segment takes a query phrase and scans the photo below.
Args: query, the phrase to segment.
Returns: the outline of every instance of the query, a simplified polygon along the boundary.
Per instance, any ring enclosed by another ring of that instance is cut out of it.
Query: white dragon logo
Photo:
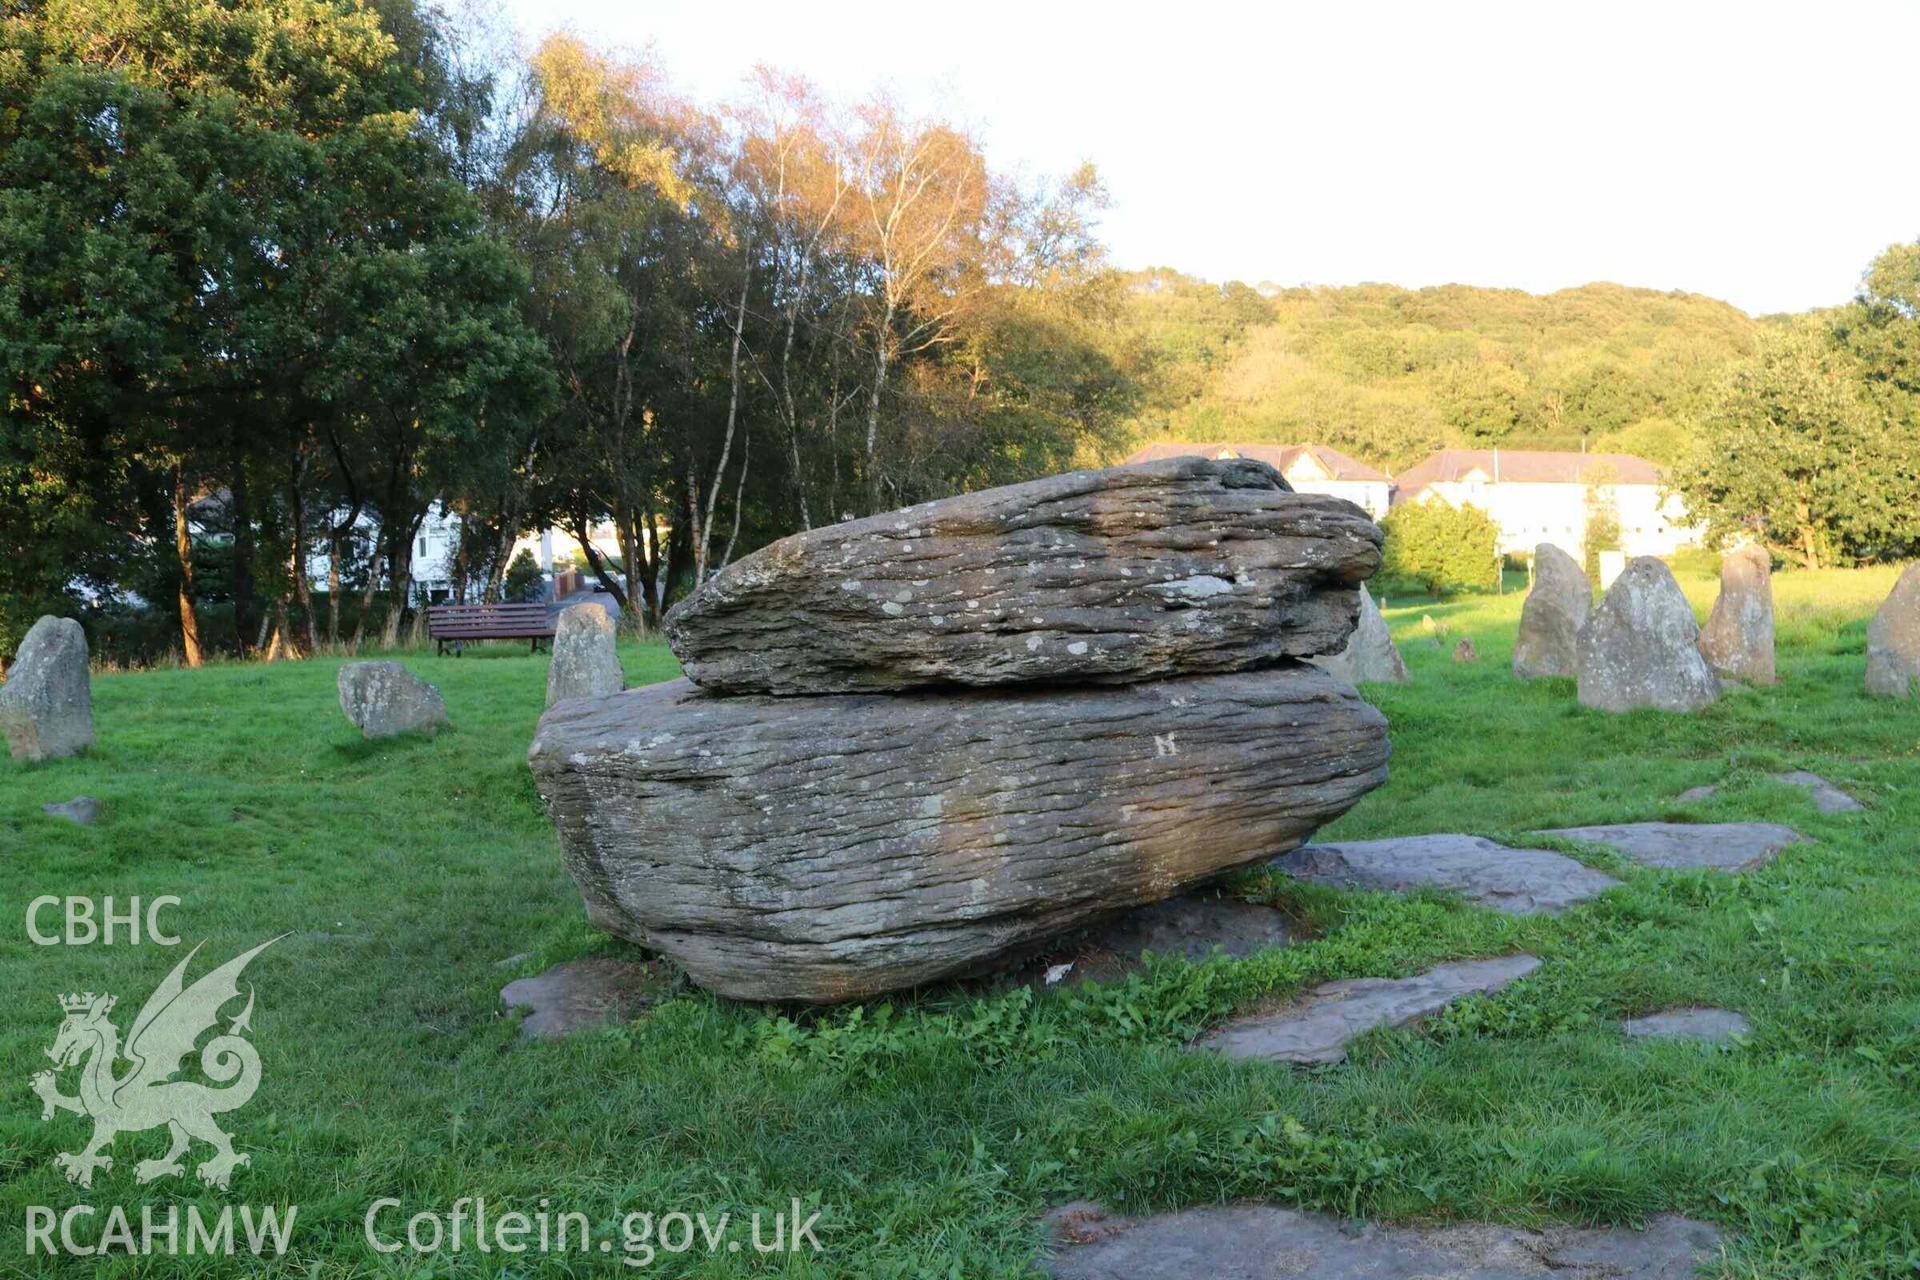
[[[30,1084],[43,1103],[42,1120],[50,1120],[59,1109],[93,1118],[94,1133],[83,1150],[55,1157],[70,1182],[90,1188],[95,1168],[111,1170],[113,1160],[104,1152],[119,1131],[135,1132],[165,1125],[171,1130],[171,1147],[162,1159],[140,1161],[134,1173],[139,1184],[185,1172],[180,1160],[194,1138],[214,1147],[214,1155],[197,1166],[196,1175],[204,1183],[225,1191],[234,1168],[251,1163],[247,1155],[234,1153],[230,1139],[213,1117],[242,1106],[253,1097],[260,1080],[260,1056],[243,1034],[251,1029],[253,994],[249,986],[246,1007],[201,1050],[200,1069],[223,1089],[189,1080],[171,1080],[203,1032],[216,1026],[222,1006],[237,998],[239,974],[275,937],[221,966],[183,989],[183,973],[200,948],[197,944],[151,995],[134,1021],[123,1054],[116,1025],[108,1018],[117,997],[87,993],[59,997],[66,1016],[48,1053],[56,1068],[35,1073]],[[76,1098],[59,1093],[55,1073],[84,1060]],[[116,1076],[115,1066],[123,1055],[131,1066]]]

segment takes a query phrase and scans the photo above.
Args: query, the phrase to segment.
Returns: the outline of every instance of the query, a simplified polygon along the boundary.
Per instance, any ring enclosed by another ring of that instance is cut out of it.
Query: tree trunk
[[[740,384],[739,369],[745,312],[752,272],[744,271],[732,335],[729,374],[730,380],[730,396],[722,448],[708,495],[704,515],[696,532],[695,555],[695,591],[699,590],[707,578],[711,541],[718,500],[723,488],[737,422]],[[697,501],[695,509],[698,518],[699,512]]]
[[[380,585],[382,564],[382,544],[386,541],[384,526],[375,533],[370,546],[367,569],[368,573],[367,583],[361,594],[359,611],[357,616],[351,642],[352,649],[356,654],[364,640],[367,620]]]
[[[189,667],[200,667],[204,661],[194,597],[191,532],[188,517],[188,495],[183,462],[176,463],[173,503],[175,546],[179,564],[178,608],[180,616],[183,653]]]
[[[867,515],[878,514],[881,510],[881,485],[877,462],[877,433],[880,405],[889,367],[890,337],[895,305],[888,299],[881,328],[876,339],[876,353],[875,376],[869,399],[865,441],[865,476],[867,495]]]
[[[404,523],[390,522],[394,537],[388,549],[389,578],[389,609],[383,625],[382,648],[388,651],[398,646],[400,629],[408,607],[412,581],[411,570],[414,540],[425,517],[424,511],[418,518]]]
[[[629,608],[629,598],[625,590],[618,582],[590,540],[590,522],[586,517],[575,514],[575,533],[584,555],[604,590],[613,596],[623,610]]]
[[[308,539],[301,482],[305,467],[305,456],[296,448],[290,465],[287,497],[291,522],[291,550],[290,577],[294,601],[305,618],[308,653],[318,648],[317,621],[314,614],[308,570]],[[291,632],[282,637],[291,645]]]
[[[253,573],[254,537],[246,460],[236,448],[231,458],[230,513],[232,525],[232,585],[236,642],[240,656],[245,657],[258,645],[253,636],[260,621],[257,614]]]
[[[735,505],[730,533],[719,563],[719,568],[724,569],[731,561],[740,530],[745,486],[750,460],[750,430],[743,430],[741,440],[741,464],[736,486]]]

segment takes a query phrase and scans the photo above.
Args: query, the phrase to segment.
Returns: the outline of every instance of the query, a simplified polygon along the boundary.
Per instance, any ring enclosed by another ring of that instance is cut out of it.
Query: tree
[[[196,624],[189,503],[214,496],[230,518],[235,650],[257,643],[263,591],[283,632],[296,584],[303,595],[309,503],[331,510],[341,494],[387,521],[384,553],[395,611],[404,604],[407,524],[444,485],[414,449],[393,442],[518,413],[540,386],[539,359],[513,307],[522,288],[454,170],[444,136],[459,114],[429,20],[400,0],[376,9],[326,0],[243,0],[181,12],[173,0],[133,0],[113,6],[53,0],[10,10],[0,65],[0,149],[0,349],[11,406],[2,456],[63,477],[108,541],[173,558],[182,640],[192,661],[207,638]]]
[[[1412,583],[1432,594],[1444,596],[1464,591],[1492,590],[1499,584],[1498,527],[1484,511],[1470,505],[1455,507],[1442,499],[1408,503],[1393,509],[1381,524],[1386,536],[1381,575],[1387,582]]]
[[[1909,442],[1868,395],[1859,361],[1816,319],[1766,332],[1754,357],[1730,370],[1704,423],[1693,457],[1673,474],[1673,486],[1715,540],[1750,535],[1782,557],[1809,568],[1900,555],[1920,537],[1920,486]]]

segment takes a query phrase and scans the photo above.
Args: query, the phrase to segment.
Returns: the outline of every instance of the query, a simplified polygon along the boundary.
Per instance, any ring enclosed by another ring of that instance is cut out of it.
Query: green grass
[[[945,989],[818,1015],[737,1005],[686,989],[633,1025],[525,1046],[497,1000],[501,984],[570,957],[630,952],[588,930],[523,762],[541,704],[546,662],[508,647],[408,664],[444,690],[456,728],[434,740],[363,744],[337,712],[333,661],[104,676],[94,682],[100,747],[82,760],[6,768],[0,802],[0,877],[9,924],[1,934],[0,1076],[12,1092],[0,1115],[0,1269],[110,1276],[586,1276],[618,1272],[607,1256],[375,1255],[360,1228],[376,1197],[439,1211],[472,1194],[505,1209],[579,1209],[616,1237],[621,1213],[818,1207],[824,1256],[659,1254],[642,1274],[998,1277],[1028,1274],[1044,1208],[1083,1195],[1130,1213],[1246,1196],[1372,1217],[1621,1222],[1672,1209],[1718,1222],[1733,1243],[1714,1275],[1821,1279],[1912,1276],[1920,1254],[1920,707],[1869,700],[1862,691],[1864,626],[1892,573],[1782,574],[1780,686],[1735,693],[1698,716],[1606,715],[1577,708],[1569,681],[1517,684],[1507,669],[1521,595],[1391,605],[1413,683],[1367,690],[1393,721],[1394,777],[1329,832],[1344,837],[1455,830],[1511,837],[1541,826],[1664,818],[1782,820],[1815,838],[1741,878],[1642,871],[1584,849],[1626,885],[1555,920],[1516,920],[1443,898],[1331,893],[1249,874],[1244,891],[1283,903],[1320,927],[1314,942],[1236,962],[1158,963],[1124,985],[1039,996]],[[185,949],[29,946],[24,904],[40,894],[181,896],[166,922],[214,961],[286,932],[250,969],[264,1084],[228,1125],[252,1160],[225,1198],[187,1184],[138,1188],[130,1170],[165,1144],[161,1134],[122,1135],[91,1193],[68,1187],[51,1160],[85,1140],[80,1117],[44,1122],[26,1084],[60,1021],[56,993],[89,988],[122,995],[122,1024]],[[1342,1066],[1305,1072],[1182,1053],[1189,1036],[1233,1011],[1332,976],[1404,974],[1440,960],[1525,947],[1544,957],[1543,970],[1500,995],[1467,1001],[1420,1029],[1369,1036]],[[28,1205],[197,1203],[210,1212],[226,1200],[300,1206],[292,1253],[260,1267],[224,1259],[27,1260],[15,1242]],[[1744,1010],[1756,1034],[1734,1049],[1625,1042],[1619,1017],[1696,1001]],[[1791,766],[1817,770],[1866,800],[1870,813],[1829,817],[1762,775]],[[41,816],[40,805],[82,793],[103,801],[102,821],[85,830]],[[624,650],[630,682],[670,677],[672,657],[655,644]],[[1680,790],[1731,777],[1712,802],[1680,807]],[[1450,661],[1459,634],[1474,638],[1480,663]],[[1423,614],[1450,630],[1443,648],[1420,635]],[[1703,612],[1712,583],[1686,581]]]

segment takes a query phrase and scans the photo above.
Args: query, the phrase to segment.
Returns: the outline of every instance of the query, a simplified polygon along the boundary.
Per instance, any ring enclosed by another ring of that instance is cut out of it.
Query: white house
[[[1314,444],[1210,443],[1159,442],[1145,446],[1125,459],[1126,465],[1174,457],[1195,456],[1212,459],[1247,458],[1270,463],[1297,492],[1330,494],[1352,501],[1377,521],[1387,513],[1392,493],[1391,477],[1327,446]]]
[[[1576,556],[1584,555],[1589,511],[1611,506],[1618,516],[1621,550],[1628,556],[1667,556],[1701,541],[1702,531],[1690,522],[1680,498],[1662,493],[1663,477],[1657,465],[1633,455],[1554,451],[1445,449],[1435,453],[1396,478],[1392,504],[1444,500],[1456,507],[1470,505],[1486,511],[1500,529],[1500,552],[1531,552],[1539,542],[1551,542]]]

